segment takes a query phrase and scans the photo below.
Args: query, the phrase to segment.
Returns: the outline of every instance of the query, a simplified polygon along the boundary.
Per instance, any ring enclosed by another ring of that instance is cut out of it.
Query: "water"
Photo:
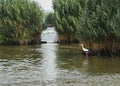
[[[40,44],[42,45],[30,46],[0,46],[0,86],[120,86],[120,68],[119,66],[120,62],[120,58],[118,57],[114,58],[98,57],[89,57],[87,61],[84,56],[85,55],[81,55],[80,52],[78,45],[68,45],[48,44]]]
[[[56,31],[55,32],[55,27],[47,27],[47,29],[43,31],[42,30],[41,38],[41,42],[45,42],[50,43],[57,42],[58,38],[58,35]]]

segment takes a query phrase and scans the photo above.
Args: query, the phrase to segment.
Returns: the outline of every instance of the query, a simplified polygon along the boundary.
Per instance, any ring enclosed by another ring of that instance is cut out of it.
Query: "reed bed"
[[[40,6],[36,3],[32,1],[28,0],[0,0],[0,44],[23,44],[36,43],[38,39],[38,35],[39,35],[42,29],[42,10]]]

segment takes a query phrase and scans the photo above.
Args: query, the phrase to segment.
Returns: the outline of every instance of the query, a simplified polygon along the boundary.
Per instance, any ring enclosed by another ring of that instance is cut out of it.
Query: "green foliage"
[[[14,43],[21,44],[25,43],[26,44],[31,41],[34,40],[35,36],[39,34],[41,32],[42,26],[42,11],[40,7],[34,2],[32,2],[28,0],[1,0],[1,4],[0,17],[0,32],[1,30],[0,35],[1,35],[0,40],[5,40],[0,42],[4,44]]]
[[[120,23],[119,25],[120,19],[120,4],[119,0],[87,0],[89,1],[85,0],[88,2],[86,4],[80,3],[83,5],[81,5],[83,10],[80,22],[78,33],[80,40],[89,41],[99,42],[103,42],[104,40],[104,42],[109,40],[110,41],[119,41],[120,37],[120,33],[119,35],[120,29],[119,30],[120,26]],[[81,3],[84,0],[80,0]]]
[[[77,38],[75,37],[71,37],[76,35],[72,35],[75,34],[77,29],[79,18],[81,12],[81,8],[79,2],[79,0],[54,0],[53,3],[55,13],[56,23],[56,30],[57,30],[59,34],[64,34],[65,38],[66,37],[65,41],[67,41],[71,42],[75,39]]]
[[[79,6],[78,0],[55,0],[54,3],[54,7],[56,20],[56,24],[57,22],[60,26],[58,26],[56,25],[56,30],[57,28],[58,32],[65,33],[70,33],[75,32],[77,28],[76,27],[80,13],[80,4]],[[61,27],[62,26],[62,28],[58,28]]]
[[[89,44],[90,45],[95,44],[93,43],[98,44],[98,50],[101,46],[101,49],[106,49],[111,52],[116,52],[116,50],[120,51],[120,45],[119,47],[120,39],[120,1],[118,0],[53,0],[53,6],[55,11],[56,25],[56,29],[60,35],[63,34],[60,39],[64,38],[68,41],[71,41],[71,37],[74,36],[73,33],[77,34],[79,40]],[[102,47],[101,45],[102,43]]]
[[[48,26],[54,26],[55,24],[55,17],[54,13],[48,13],[48,14],[45,19],[45,24]]]

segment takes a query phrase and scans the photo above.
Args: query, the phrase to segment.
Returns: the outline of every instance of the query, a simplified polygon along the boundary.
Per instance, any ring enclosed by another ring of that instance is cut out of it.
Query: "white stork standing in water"
[[[87,58],[88,56],[89,49],[83,47],[85,46],[82,44],[81,44],[83,52],[85,52]]]
[[[85,46],[82,44],[81,45],[83,53],[84,51],[86,55],[85,62],[84,60],[83,64],[89,64],[88,59],[88,55],[89,49],[83,47]]]

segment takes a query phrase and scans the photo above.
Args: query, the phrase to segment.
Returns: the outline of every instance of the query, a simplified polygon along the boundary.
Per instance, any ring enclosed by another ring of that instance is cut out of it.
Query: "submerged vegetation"
[[[40,41],[40,37],[39,37],[42,27],[42,11],[41,9],[36,3],[29,0],[1,0],[0,3],[0,44],[29,44],[38,43]]]

